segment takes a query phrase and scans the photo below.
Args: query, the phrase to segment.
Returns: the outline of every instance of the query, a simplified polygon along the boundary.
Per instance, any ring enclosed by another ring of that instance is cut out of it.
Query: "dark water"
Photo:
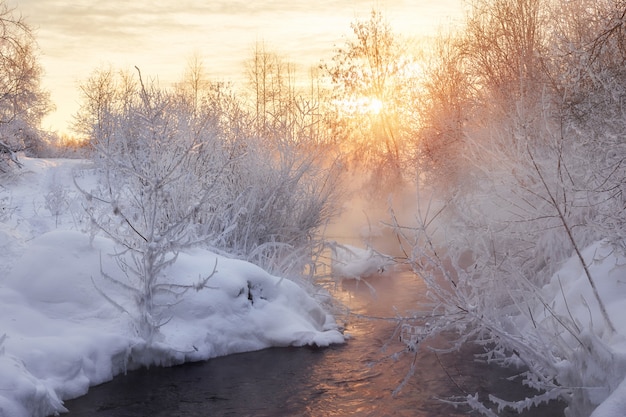
[[[436,354],[422,347],[416,352],[397,354],[405,349],[398,339],[396,322],[379,318],[393,318],[415,307],[416,294],[422,292],[421,283],[410,274],[396,274],[372,278],[368,281],[375,291],[363,283],[345,281],[336,288],[335,294],[352,313],[340,320],[346,320],[346,330],[352,337],[346,344],[327,348],[276,348],[212,359],[206,362],[174,367],[135,371],[118,377],[111,382],[92,388],[86,396],[65,403],[70,417],[201,416],[462,416],[472,415],[464,408],[456,408],[437,399],[476,393],[494,392],[508,398],[519,397],[519,386],[504,379],[512,373],[475,362],[472,353],[468,351],[452,354]],[[562,408],[557,404],[540,410],[534,409],[527,416],[563,416]],[[405,379],[412,362],[415,366],[413,374],[397,395],[392,394]]]

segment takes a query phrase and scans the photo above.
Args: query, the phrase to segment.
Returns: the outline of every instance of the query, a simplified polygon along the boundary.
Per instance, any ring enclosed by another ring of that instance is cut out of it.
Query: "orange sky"
[[[350,23],[357,18],[366,18],[373,7],[382,11],[396,33],[407,36],[421,36],[435,33],[439,26],[458,19],[462,16],[463,0],[358,0],[342,1],[320,0],[151,0],[8,0],[35,30],[42,55],[40,59],[46,73],[43,82],[58,110],[44,120],[44,128],[64,132],[78,108],[78,84],[89,76],[94,69],[110,64],[114,68],[127,69],[137,65],[145,75],[157,76],[163,86],[180,78],[190,57],[195,53],[200,55],[210,76],[214,79],[236,81],[243,77],[243,63],[250,58],[255,42],[264,41],[268,50],[276,52],[298,65],[302,71],[332,57],[333,48],[343,44],[342,36],[351,36]]]

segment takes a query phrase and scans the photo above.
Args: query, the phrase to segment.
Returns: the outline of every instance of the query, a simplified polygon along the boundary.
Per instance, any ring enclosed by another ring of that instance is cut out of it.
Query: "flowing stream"
[[[348,279],[334,287],[333,293],[351,313],[337,318],[346,323],[346,332],[352,336],[345,344],[326,348],[275,348],[217,358],[204,362],[173,367],[134,371],[91,389],[87,395],[65,403],[70,411],[67,417],[200,416],[425,416],[468,416],[468,408],[456,408],[438,399],[477,393],[482,395],[492,392],[506,398],[523,398],[518,385],[505,379],[516,371],[502,370],[476,361],[470,350],[449,354],[437,354],[423,347],[414,352],[399,353],[404,349],[397,333],[397,322],[390,320],[415,308],[416,299],[423,291],[422,283],[410,273],[394,273],[369,279],[368,284]],[[538,410],[534,409],[525,415],[535,417],[563,415],[562,404],[552,404]],[[414,374],[406,378],[413,362]]]

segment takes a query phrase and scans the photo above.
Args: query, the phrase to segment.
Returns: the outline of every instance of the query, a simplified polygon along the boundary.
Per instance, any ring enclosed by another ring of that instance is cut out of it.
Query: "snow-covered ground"
[[[122,289],[103,277],[102,271],[110,275],[122,274],[112,255],[116,250],[111,240],[100,236],[91,241],[81,220],[81,203],[74,190],[72,176],[81,176],[81,185],[93,179],[88,162],[77,160],[50,160],[22,158],[24,165],[17,177],[0,188],[0,392],[0,417],[45,416],[65,411],[62,401],[85,394],[90,386],[110,380],[117,374],[145,365],[170,365],[274,346],[326,345],[343,342],[344,338],[334,321],[314,298],[294,282],[271,275],[251,264],[218,256],[205,250],[197,249],[179,254],[177,261],[166,271],[173,284],[191,285],[212,274],[205,289],[197,290],[191,288],[168,310],[166,323],[161,327],[155,343],[148,346],[137,334],[133,319],[129,315],[137,303]]]

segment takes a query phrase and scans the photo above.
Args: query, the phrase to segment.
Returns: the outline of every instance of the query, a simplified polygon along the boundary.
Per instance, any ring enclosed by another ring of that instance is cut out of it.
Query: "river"
[[[88,395],[66,402],[70,417],[203,416],[411,416],[415,417],[468,416],[467,408],[456,408],[437,399],[477,392],[484,395],[488,392],[510,397],[520,395],[520,386],[504,379],[513,372],[496,368],[475,361],[471,351],[464,351],[453,354],[437,354],[423,347],[414,352],[401,354],[404,348],[397,334],[397,322],[388,319],[414,309],[417,296],[423,293],[422,283],[414,275],[407,273],[394,273],[368,279],[370,286],[353,280],[345,280],[332,288],[335,297],[344,304],[346,313],[338,316],[351,337],[345,344],[326,348],[275,348],[217,358],[204,362],[173,367],[134,371],[117,377],[112,381],[90,389]],[[552,404],[532,411],[525,415],[536,417],[563,415],[562,404]],[[405,379],[412,363],[416,364],[413,373],[397,394],[393,395]]]

